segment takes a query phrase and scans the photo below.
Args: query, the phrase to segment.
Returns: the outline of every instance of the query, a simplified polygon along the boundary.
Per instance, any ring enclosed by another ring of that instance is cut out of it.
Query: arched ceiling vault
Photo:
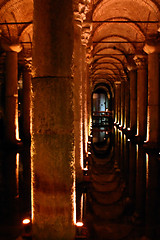
[[[95,80],[100,76],[99,78],[108,80],[113,82],[124,78],[127,79],[127,72],[126,70],[128,62],[132,62],[132,59],[136,52],[143,52],[143,48],[146,40],[153,38],[155,39],[159,39],[160,24],[160,0],[73,0],[73,7],[74,11],[82,16],[84,25],[88,28],[88,24],[92,26],[88,46],[91,49],[89,62],[90,66],[91,78]],[[27,57],[31,56],[33,28],[33,0],[0,0],[0,21],[1,41],[6,41],[10,44],[20,43],[23,47],[23,55]],[[1,46],[0,51],[3,54],[3,50]]]
[[[31,57],[32,46],[33,24],[33,0],[0,0],[0,21],[1,43],[1,47],[0,52],[3,53],[3,46],[2,48],[3,42],[4,42],[9,45],[16,44],[21,44],[23,49],[23,55],[25,55],[25,57]]]
[[[108,73],[112,72],[112,76],[111,81],[115,81],[123,79],[127,79],[127,67],[128,63],[133,62],[134,55],[138,52],[144,53],[143,50],[146,40],[151,39],[159,39],[160,21],[160,0],[93,0],[92,11],[90,21],[92,25],[92,32],[90,38],[90,43],[92,47],[92,52],[91,75],[93,79],[97,79],[98,75],[96,74],[103,74],[103,79],[106,74],[106,81],[108,78]],[[117,78],[117,73],[119,74],[119,78]]]

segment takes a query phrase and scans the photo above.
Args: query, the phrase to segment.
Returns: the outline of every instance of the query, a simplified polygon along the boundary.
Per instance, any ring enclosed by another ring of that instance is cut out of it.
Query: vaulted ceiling
[[[138,53],[144,53],[143,48],[146,40],[151,39],[159,40],[160,24],[159,26],[160,18],[160,0],[79,0],[74,0],[79,6],[79,10],[82,14],[82,8],[87,6],[86,16],[83,24],[89,24],[91,29],[88,47],[90,50],[90,57],[89,61],[90,65],[90,77],[94,82],[107,81],[111,83],[115,81],[120,81],[127,78],[127,65],[132,64],[134,55]],[[0,18],[1,42],[6,41],[13,44],[19,42],[23,45],[23,54],[27,56],[31,56],[33,25],[33,0],[0,0]]]
[[[135,63],[134,62],[133,59],[136,54],[145,54],[143,50],[145,43],[148,39],[158,40],[159,36],[160,6],[160,1],[140,0],[95,0],[92,9],[92,19],[91,17],[92,29],[91,41],[92,47],[92,59],[91,68],[92,78],[93,82],[99,82],[104,79],[111,82],[125,80],[127,79],[127,66]]]

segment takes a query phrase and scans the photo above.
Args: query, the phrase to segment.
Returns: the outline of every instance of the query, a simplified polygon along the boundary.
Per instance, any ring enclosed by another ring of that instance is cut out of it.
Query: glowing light
[[[73,206],[73,223],[76,224],[76,182],[75,169],[74,169],[73,184],[73,189],[72,187],[73,191],[72,190],[73,194],[73,202],[72,200]]]
[[[34,199],[33,194],[34,196],[33,192],[34,193],[33,189],[34,187],[34,177],[33,166],[33,162],[34,148],[34,144],[32,140],[31,151],[31,218],[33,222],[34,216]]]
[[[19,158],[20,156],[18,152],[16,155],[16,178],[17,192],[17,197],[19,197]]]
[[[130,139],[127,139],[128,142],[130,142]]]
[[[84,225],[83,222],[77,222],[75,225],[78,227],[82,227]]]
[[[19,137],[19,125],[18,112],[18,94],[17,96],[16,108],[15,113],[15,123],[16,131],[15,129],[16,133],[15,132],[16,135],[16,140],[20,141],[21,139]]]
[[[146,154],[146,188],[148,188],[148,180],[149,166],[149,157],[147,153]]]
[[[81,220],[80,218],[82,224],[83,216],[83,194],[82,192],[81,199]]]
[[[130,131],[131,130],[128,126],[127,130]]]
[[[91,155],[91,152],[88,152],[88,155]]]
[[[22,222],[24,225],[29,224],[31,222],[30,219],[24,219]]]
[[[86,167],[82,169],[85,171],[88,171],[88,168]]]
[[[150,123],[149,114],[149,108],[148,106],[147,117],[147,127],[146,140],[145,142],[148,142],[149,140],[149,127]]]

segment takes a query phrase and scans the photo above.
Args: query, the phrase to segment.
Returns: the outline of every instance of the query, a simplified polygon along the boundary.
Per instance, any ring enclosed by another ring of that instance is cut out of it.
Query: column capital
[[[87,46],[91,33],[92,28],[90,23],[86,22],[84,22],[82,27],[82,31],[81,38],[82,45]]]
[[[141,53],[136,53],[133,59],[134,60],[137,67],[140,68],[145,68],[147,65],[147,55],[144,54],[140,52]]]
[[[80,11],[74,11],[74,21],[75,25],[81,28],[82,28],[83,19],[83,15],[78,12]]]
[[[33,71],[32,70],[32,57],[28,58],[25,58],[25,67],[28,71],[29,72]]]
[[[18,42],[14,43],[11,42],[11,43],[8,42],[3,40],[2,38],[1,41],[1,45],[3,49],[7,52],[14,52],[18,53],[21,52],[22,48],[22,45],[19,43]]]
[[[155,40],[152,39],[148,40],[147,40],[143,49],[147,54],[156,53],[154,52],[159,53],[160,53],[160,39],[156,40],[158,39]]]
[[[127,58],[127,67],[128,71],[133,71],[137,69],[137,67],[135,62],[133,58],[134,57],[131,57]]]
[[[75,2],[73,3],[74,15],[75,20],[81,22],[82,24],[85,19],[86,21],[86,15],[90,8],[91,4],[91,0],[80,0],[82,1]]]
[[[121,81],[115,81],[114,83],[116,86],[121,85]]]

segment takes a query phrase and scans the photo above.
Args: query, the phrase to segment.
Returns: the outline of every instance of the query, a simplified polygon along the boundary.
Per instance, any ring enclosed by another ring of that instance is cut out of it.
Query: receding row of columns
[[[87,112],[91,113],[89,101],[91,97],[87,76],[86,47],[89,33],[88,26],[82,29],[83,20],[81,16],[75,19],[74,26],[72,20],[72,1],[67,0],[64,4],[65,10],[61,8],[61,4],[57,0],[52,4],[35,0],[34,23],[34,40],[32,77],[27,65],[23,70],[23,91],[22,112],[23,116],[22,127],[23,142],[30,142],[31,137],[31,148],[32,198],[33,239],[74,239],[75,235],[75,225],[76,221],[75,214],[75,186],[83,180],[83,176],[84,160],[87,156],[88,128],[89,117]],[[6,63],[5,98],[5,140],[6,144],[17,145],[20,141],[19,137],[18,114],[18,54],[22,49],[18,47],[13,49],[7,46]],[[45,26],[42,15],[46,19]]]
[[[159,108],[160,104],[159,97],[159,54],[157,49],[158,47],[151,48],[148,44],[144,49],[148,54],[148,59],[146,54],[137,54],[134,58],[135,63],[128,67],[129,73],[129,80],[127,81],[115,82],[115,122],[122,128],[128,130],[131,134],[133,136],[141,142],[146,142],[148,147],[155,148],[158,146],[160,134],[159,133]],[[126,88],[129,89],[129,97],[127,94]]]
[[[20,139],[19,133],[20,127],[19,128],[18,109],[18,73],[18,54],[21,50],[21,47],[18,45],[14,46],[10,45],[4,45],[4,50],[6,51],[5,68],[6,75],[5,76],[5,95],[4,118],[4,133],[3,140],[6,146],[9,144],[10,145],[15,145],[19,144],[21,140],[26,143],[30,143],[30,101],[31,79],[31,73],[30,69],[27,64],[24,64],[23,71],[23,89],[22,110],[23,108],[22,115],[22,124],[23,128],[22,139]]]

